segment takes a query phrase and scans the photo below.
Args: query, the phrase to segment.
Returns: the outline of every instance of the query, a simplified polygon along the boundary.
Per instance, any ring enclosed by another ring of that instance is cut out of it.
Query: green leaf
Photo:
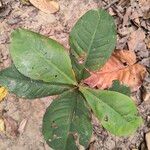
[[[11,50],[10,50],[13,61],[16,67],[19,71],[20,72],[26,76],[36,80],[41,80],[46,82],[55,83],[71,84],[76,85],[76,82],[73,70],[72,71],[71,61],[67,52],[64,47],[54,40],[51,39],[33,32],[23,29],[16,29],[12,34]]]
[[[78,64],[83,66],[83,68],[86,68],[90,70],[94,70],[98,69],[103,66],[111,55],[115,47],[116,41],[116,29],[115,25],[114,20],[107,12],[101,9],[97,9],[99,10],[91,10],[81,17],[75,25],[70,34],[70,38],[71,54],[76,58],[74,58]]]
[[[97,90],[86,88],[81,87],[80,89],[83,94],[85,97],[89,105],[93,111],[93,112],[100,121],[101,123],[104,127],[105,128],[112,133],[119,136],[126,136],[131,134],[134,133],[141,124],[142,123],[142,119],[137,115],[138,111],[137,113],[136,107],[132,100],[127,96],[117,92],[111,91]]]
[[[90,74],[82,65],[78,64],[75,58],[71,53],[70,56],[72,62],[72,66],[76,76],[76,78],[79,84],[81,80],[84,79],[88,78],[90,75]]]
[[[60,94],[65,91],[70,89],[71,88],[70,86],[62,85],[55,85],[41,81],[33,80],[29,79],[31,78],[26,77],[20,73],[18,71],[13,64],[12,67],[6,69],[1,71],[0,74],[0,85],[5,86],[10,92],[14,93],[20,97],[28,98],[30,99],[43,97],[47,96]]]
[[[51,105],[48,107],[44,116],[43,123],[43,135],[49,146],[55,150],[78,150],[79,146],[83,148],[83,147],[87,148],[92,132],[92,127],[89,116],[89,111],[86,106],[85,101],[81,94],[77,91],[76,90],[72,91],[66,92],[65,93],[61,95],[62,96],[53,101]]]
[[[131,92],[130,88],[124,85],[120,84],[121,83],[117,80],[116,80],[114,81],[113,82],[113,83],[112,87],[107,90],[114,91],[127,95],[128,96],[132,95],[131,94]]]

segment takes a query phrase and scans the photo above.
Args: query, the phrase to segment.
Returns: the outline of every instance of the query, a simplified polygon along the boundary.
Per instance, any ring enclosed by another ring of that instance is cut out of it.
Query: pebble
[[[149,90],[145,88],[142,95],[143,99],[143,100],[148,102],[149,101],[150,103],[150,91]]]
[[[146,143],[148,150],[150,150],[150,130],[147,134],[146,132],[145,140],[146,138]]]
[[[2,6],[2,2],[0,0],[0,9]]]

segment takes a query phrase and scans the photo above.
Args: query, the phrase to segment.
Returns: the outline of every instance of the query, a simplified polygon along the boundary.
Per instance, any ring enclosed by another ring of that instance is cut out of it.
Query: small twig
[[[113,5],[120,0],[113,0],[113,1],[108,4],[108,5],[103,8],[106,9],[107,9]]]
[[[117,6],[112,6],[112,8],[114,11],[115,12],[116,12],[118,16],[122,19],[123,19],[123,16],[120,12],[116,7]]]

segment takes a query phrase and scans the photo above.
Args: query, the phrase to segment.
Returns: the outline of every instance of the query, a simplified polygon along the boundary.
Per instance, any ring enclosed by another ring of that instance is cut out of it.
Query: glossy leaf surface
[[[36,80],[41,80],[46,82],[55,83],[71,84],[75,85],[77,83],[76,82],[73,70],[72,71],[71,61],[67,52],[64,48],[64,47],[54,40],[51,39],[34,32],[23,29],[16,29],[12,34],[11,48],[10,50],[12,58],[16,67],[20,72],[26,76]]]
[[[115,24],[113,18],[105,11],[101,9],[96,9],[98,10],[91,10],[89,11],[80,18],[75,25],[70,34],[70,40],[71,52],[74,57],[73,59],[75,59],[77,63],[86,68],[90,70],[95,70],[103,66],[111,55],[115,47],[116,41],[116,33]]]
[[[135,132],[139,126],[140,126],[142,121],[140,117],[137,114],[136,106],[135,105],[131,99],[127,96],[117,92],[111,91],[97,90],[86,88],[81,87],[80,89],[84,95],[89,105],[93,111],[93,112],[99,120],[100,122],[104,127],[105,128],[112,133],[119,136],[127,136]]]
[[[14,93],[20,97],[28,98],[30,99],[43,97],[47,96],[60,94],[65,91],[71,88],[71,87],[64,85],[55,85],[48,83],[46,83],[42,81],[33,80],[27,77],[26,77],[19,72],[18,71],[15,67],[14,65],[11,67],[1,71],[0,74],[0,85],[5,86],[10,92]]]

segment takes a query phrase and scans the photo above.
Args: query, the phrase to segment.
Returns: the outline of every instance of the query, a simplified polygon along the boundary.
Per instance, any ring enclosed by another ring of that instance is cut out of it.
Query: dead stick
[[[106,9],[107,9],[120,0],[113,0],[113,1],[108,4],[108,5],[103,8]]]

